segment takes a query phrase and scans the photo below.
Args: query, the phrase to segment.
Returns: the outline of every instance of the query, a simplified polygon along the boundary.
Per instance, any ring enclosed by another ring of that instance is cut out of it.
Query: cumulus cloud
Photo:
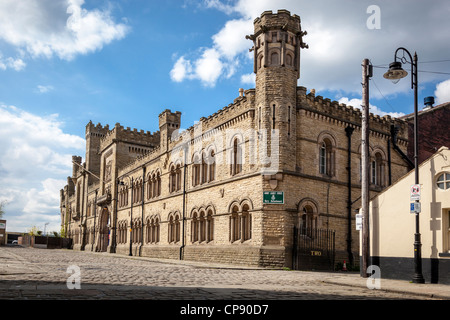
[[[50,58],[54,56],[67,60],[73,59],[76,55],[89,53],[100,49],[111,41],[123,38],[129,29],[126,25],[114,22],[110,12],[96,9],[88,10],[83,8],[84,0],[31,0],[27,1],[3,0],[0,5],[0,38],[7,43],[27,53],[33,57],[45,57]],[[22,59],[16,59],[10,62],[15,68],[21,70],[25,65]],[[1,59],[0,68],[4,68]]]
[[[47,93],[55,89],[54,88],[52,85],[38,85],[37,88],[38,92],[41,93]]]
[[[369,103],[369,112],[374,114],[377,115],[382,116],[389,115],[389,116],[397,118],[402,116],[406,114],[399,112],[386,112],[382,110],[378,107]],[[362,110],[362,99],[355,98],[351,99],[350,99],[346,97],[343,97],[338,100],[339,103],[342,103],[355,108]]]
[[[4,70],[9,69],[13,69],[16,71],[20,71],[24,69],[25,68],[26,64],[22,59],[18,58],[11,58],[13,57],[3,58],[1,54],[0,53],[0,69]]]
[[[435,94],[436,100],[436,104],[441,104],[446,102],[450,102],[450,79],[449,79],[439,83],[436,87]]]
[[[61,176],[70,176],[72,167],[71,156],[85,149],[85,140],[80,137],[63,132],[63,122],[58,119],[58,115],[54,114],[43,117],[25,111],[15,106],[0,105],[0,159],[0,200],[7,200],[5,219],[10,219],[8,230],[24,231],[33,225],[40,223],[49,216],[55,215],[59,218],[59,191],[64,185],[66,181],[60,180]]]
[[[200,50],[200,54],[183,57],[193,66],[206,50],[213,49],[218,52],[222,73],[206,79],[213,87],[216,81],[239,72],[246,74],[251,70],[245,70],[240,66],[250,60],[248,50],[253,44],[244,36],[253,33],[253,20],[267,10],[275,12],[280,9],[287,9],[293,14],[301,16],[302,28],[309,33],[304,40],[310,48],[301,51],[301,68],[299,85],[319,91],[335,91],[355,94],[361,92],[361,61],[367,57],[374,65],[387,67],[392,62],[395,49],[401,46],[408,48],[411,52],[418,51],[419,61],[447,59],[446,55],[450,48],[449,42],[444,39],[441,30],[450,29],[450,21],[448,17],[450,6],[449,1],[417,2],[412,7],[407,0],[390,1],[380,0],[375,3],[380,9],[381,29],[371,29],[367,27],[367,21],[374,18],[367,11],[368,7],[374,4],[373,1],[348,1],[320,0],[316,1],[294,0],[281,0],[277,1],[265,0],[239,0],[235,1],[205,0],[202,3],[205,8],[218,10],[227,14],[231,17],[216,34],[212,35],[210,48]],[[385,69],[375,68],[374,73],[379,90],[371,91],[372,98],[380,98],[402,92],[410,92],[409,81],[402,81],[396,85],[382,79]],[[438,75],[429,73],[421,73],[420,78],[421,83],[436,81]],[[198,76],[184,77],[181,81],[202,78]],[[440,68],[450,68],[449,62]],[[248,80],[248,77],[240,75],[241,80]],[[199,52],[192,48],[191,52]],[[417,24],[418,19],[423,23]],[[408,14],[404,14],[407,7]]]

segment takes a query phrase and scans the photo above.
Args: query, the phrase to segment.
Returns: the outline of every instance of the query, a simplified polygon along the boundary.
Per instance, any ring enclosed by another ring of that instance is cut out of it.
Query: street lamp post
[[[402,64],[409,62],[405,57],[405,55],[397,62],[397,53],[401,50],[409,56],[411,65],[411,88],[414,89],[414,158],[415,180],[415,185],[419,184],[418,150],[418,69],[417,71],[418,63],[417,53],[415,52],[413,58],[407,49],[400,47],[395,51],[394,58],[394,62],[389,65],[389,70],[384,74],[384,78],[391,80],[396,83],[402,78],[406,77],[408,73],[402,68]],[[419,213],[415,213],[415,228],[414,255],[415,273],[413,279],[413,283],[425,283],[422,273],[421,246],[421,236],[419,230]],[[420,200],[414,200],[417,202]]]

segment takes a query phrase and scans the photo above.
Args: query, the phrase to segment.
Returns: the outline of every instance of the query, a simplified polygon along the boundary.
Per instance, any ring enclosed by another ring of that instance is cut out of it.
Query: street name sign
[[[284,192],[280,191],[264,191],[263,194],[263,203],[266,204],[284,204]]]

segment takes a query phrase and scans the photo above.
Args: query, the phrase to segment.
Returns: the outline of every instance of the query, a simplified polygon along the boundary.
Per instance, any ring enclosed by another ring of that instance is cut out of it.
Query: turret
[[[170,140],[172,133],[180,128],[181,118],[181,112],[177,111],[174,113],[170,110],[166,108],[159,116],[160,140],[160,147],[162,152],[167,151],[168,147],[168,141]]]
[[[86,141],[86,169],[95,174],[99,176],[100,170],[100,142],[103,137],[109,132],[109,125],[103,126],[99,123],[96,125],[94,125],[91,120],[86,126],[86,131],[85,135]]]
[[[300,73],[300,50],[307,47],[302,38],[306,33],[301,31],[300,17],[295,14],[291,16],[290,12],[286,10],[280,10],[275,14],[270,11],[263,12],[260,18],[254,19],[254,34],[246,37],[254,42],[253,50],[254,54],[254,71],[256,75],[256,95],[255,99],[256,117],[256,129],[265,130],[271,138],[274,129],[279,133],[279,162],[278,166],[280,170],[295,170],[296,126],[296,101],[297,83]],[[271,148],[270,143],[267,148]]]

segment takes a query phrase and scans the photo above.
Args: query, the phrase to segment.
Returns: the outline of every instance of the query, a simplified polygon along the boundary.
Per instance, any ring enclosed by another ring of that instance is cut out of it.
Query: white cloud
[[[241,82],[245,84],[255,85],[255,79],[256,75],[253,73],[249,73],[251,74],[245,74],[241,76]]]
[[[192,74],[192,68],[191,63],[190,61],[185,59],[182,55],[176,62],[173,68],[170,73],[171,79],[176,82],[182,82],[186,77],[190,77]]]
[[[195,62],[195,72],[197,76],[202,82],[205,86],[214,86],[218,78],[221,74],[223,69],[223,65],[221,59],[220,61],[220,56],[217,50],[213,49],[206,49],[203,53],[201,57]]]
[[[230,15],[230,19],[223,26],[212,38],[210,49],[215,49],[220,55],[219,59],[222,63],[222,75],[210,78],[217,81],[223,76],[229,76],[238,72],[246,73],[250,71],[238,67],[248,56],[248,50],[253,44],[245,39],[245,35],[253,33],[253,20],[267,10],[275,12],[280,9],[285,9],[301,17],[302,29],[309,33],[304,39],[310,48],[301,51],[301,67],[299,85],[319,91],[324,90],[356,94],[361,92],[361,61],[367,57],[376,66],[387,66],[392,61],[395,50],[400,46],[407,47],[412,53],[418,51],[419,61],[448,59],[446,55],[450,50],[450,43],[442,38],[442,30],[450,29],[450,21],[447,16],[450,11],[450,1],[438,0],[431,2],[415,2],[414,6],[410,6],[407,0],[390,1],[381,0],[376,3],[380,8],[381,29],[369,29],[366,22],[372,15],[366,12],[368,7],[375,3],[368,1],[348,1],[320,0],[316,1],[294,0],[281,0],[277,1],[265,0],[242,0],[232,1],[204,0],[203,6],[210,9],[215,9]],[[379,90],[371,90],[371,97],[377,99],[399,93],[410,93],[409,81],[402,81],[396,85],[381,78],[386,69],[375,68],[374,75]],[[421,84],[442,79],[438,74],[420,73]],[[203,52],[193,56],[188,59],[194,63]],[[450,68],[450,62],[440,68]],[[419,24],[415,23],[419,18],[423,22]],[[409,14],[404,14],[406,6]],[[194,79],[186,77],[182,80]]]
[[[446,102],[450,102],[450,79],[448,79],[438,84],[436,87],[435,94],[434,92],[436,99],[436,104],[441,104]]]
[[[63,123],[58,120],[58,115],[40,116],[32,114],[14,106],[0,105],[0,160],[0,200],[6,199],[8,202],[5,217],[8,221],[8,229],[14,231],[24,231],[29,227],[47,222],[49,216],[59,216],[59,190],[66,184],[59,178],[71,175],[71,156],[85,149],[85,140],[80,137],[63,132]]]
[[[171,79],[176,82],[181,82],[187,79],[197,79],[201,81],[204,86],[213,87],[224,69],[224,65],[220,58],[221,57],[218,51],[214,49],[204,49],[201,56],[193,62],[186,60],[184,56],[179,58],[170,72]],[[232,67],[231,63],[228,67]]]
[[[26,64],[23,60],[19,58],[15,59],[11,57],[5,58],[2,57],[1,52],[0,55],[0,69],[5,70],[9,68],[13,69],[16,71],[20,71],[24,69],[26,65]]]
[[[389,115],[389,116],[397,118],[402,116],[406,114],[402,113],[396,112],[386,112],[375,106],[369,103],[369,112],[374,114],[377,115],[382,116]],[[350,99],[346,97],[343,97],[338,100],[339,103],[342,103],[355,108],[362,110],[362,99],[358,99],[356,98]]]
[[[100,49],[111,41],[123,38],[128,30],[127,25],[115,23],[112,18],[110,12],[96,9],[88,10],[83,8],[84,0],[31,0],[27,1],[3,0],[0,4],[0,38],[11,45],[29,54],[33,57],[45,57],[50,58],[55,55],[62,59],[70,60],[79,54],[86,54]],[[25,66],[23,60],[17,59],[10,62],[19,70]]]
[[[47,93],[55,89],[54,88],[54,87],[50,85],[38,85],[37,88],[38,92],[41,93]]]

